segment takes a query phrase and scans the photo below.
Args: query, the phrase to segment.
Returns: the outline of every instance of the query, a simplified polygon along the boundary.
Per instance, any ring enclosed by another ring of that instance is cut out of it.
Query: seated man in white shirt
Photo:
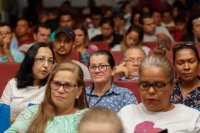
[[[125,74],[125,76],[119,79],[122,80],[138,80],[139,67],[142,60],[146,55],[144,51],[141,47],[136,46],[132,46],[128,49],[127,49],[123,55],[123,60],[121,64],[117,66],[116,67],[116,73],[124,72]]]
[[[49,26],[45,24],[40,24],[36,26],[35,30],[33,35],[35,42],[30,44],[25,44],[21,45],[18,49],[21,51],[22,51],[26,52],[32,45],[38,42],[43,42],[47,44],[49,44],[50,38],[51,30]]]
[[[101,34],[101,29],[99,25],[100,22],[103,17],[103,13],[102,13],[101,9],[97,8],[92,11],[94,12],[91,12],[91,19],[92,25],[91,26],[88,30],[88,35],[90,40],[97,35]]]
[[[139,19],[139,21],[142,26],[144,33],[143,42],[159,42],[160,45],[165,47],[165,48],[169,50],[171,42],[175,41],[174,40],[166,28],[160,26],[156,26],[156,23],[154,19],[152,14],[150,13],[145,13],[141,14],[141,15]]]

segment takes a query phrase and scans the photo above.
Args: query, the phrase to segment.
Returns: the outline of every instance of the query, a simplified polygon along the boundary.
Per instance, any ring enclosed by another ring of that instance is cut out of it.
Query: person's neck
[[[23,41],[29,39],[31,37],[28,35],[24,35],[26,36],[18,37],[16,38],[20,40]]]
[[[55,58],[57,63],[59,63],[69,61],[69,62],[73,60],[71,59],[70,55],[61,56],[55,53]]]
[[[181,78],[180,84],[181,90],[185,90],[185,91],[189,92],[195,88],[199,86],[200,86],[200,82],[198,78],[199,77],[195,77],[193,80],[189,81],[183,81]]]
[[[39,86],[41,80],[36,79],[35,78],[32,86]]]
[[[76,45],[75,47],[75,50],[79,51],[81,53],[85,52],[86,48],[85,48],[84,44],[80,45]]]
[[[73,114],[76,113],[77,109],[73,106],[67,108],[66,107],[60,108],[62,107],[57,107],[56,112],[56,116],[67,115]]]
[[[112,84],[112,83],[110,80],[108,81],[105,83],[106,82],[100,83],[95,83],[94,86],[94,90],[93,91],[99,96],[103,95],[105,93],[111,88]]]

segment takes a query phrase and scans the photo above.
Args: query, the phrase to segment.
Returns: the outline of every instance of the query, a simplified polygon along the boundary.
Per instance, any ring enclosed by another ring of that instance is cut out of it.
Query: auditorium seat
[[[152,51],[156,46],[157,48],[159,46],[158,42],[143,42],[143,45],[149,47]]]
[[[101,41],[93,41],[95,42],[90,42],[90,44],[93,44],[97,46],[98,48],[98,50],[108,50],[109,52],[109,44],[107,42]]]
[[[115,65],[119,65],[122,60],[123,56],[123,52],[121,51],[110,51],[110,52],[114,58],[115,62]]]
[[[0,96],[1,96],[4,89],[6,85],[9,80],[15,77],[17,71],[19,70],[21,63],[15,63],[1,62],[0,65],[0,82],[1,80],[0,87]]]

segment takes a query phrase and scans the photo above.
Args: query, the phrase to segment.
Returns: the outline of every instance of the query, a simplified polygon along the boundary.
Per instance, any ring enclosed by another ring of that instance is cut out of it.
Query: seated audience
[[[140,133],[147,132],[152,133],[159,132],[164,131],[162,132],[175,133],[179,132],[184,133],[200,133],[200,112],[196,110],[181,104],[175,104],[171,103],[169,99],[174,87],[175,82],[173,72],[173,66],[169,60],[165,56],[159,55],[154,55],[154,54],[144,58],[140,66],[139,71],[139,76],[138,83],[140,95],[142,102],[138,105],[131,104],[126,106],[120,110],[118,114],[121,118],[124,129],[124,133],[136,133],[142,132]]]
[[[131,16],[131,18],[130,22],[133,26],[133,24],[139,26],[141,26],[139,22],[139,18],[141,14],[141,11],[134,11]]]
[[[183,16],[178,15],[178,16],[175,17],[174,20],[175,25],[174,38],[177,43],[185,34],[187,34],[186,24],[187,24],[185,17]]]
[[[186,34],[183,36],[182,37],[180,40],[181,41],[189,41],[200,42],[200,27],[199,29],[200,25],[200,14],[196,14],[198,15],[193,16],[188,20],[187,24],[187,28],[188,34]]]
[[[47,44],[49,44],[50,38],[51,30],[49,26],[45,24],[38,24],[35,28],[33,36],[34,36],[34,38],[35,42],[30,44],[24,44],[19,47],[19,50],[22,51],[27,52],[28,49],[34,44],[38,42],[43,42]]]
[[[109,18],[109,17],[113,17],[114,12],[112,10],[112,9],[106,6],[105,6],[105,9],[104,8],[101,9],[105,11],[103,12],[103,18]],[[102,6],[103,7],[103,6]]]
[[[124,35],[122,43],[114,46],[111,50],[114,51],[121,51],[125,52],[128,48],[132,46],[136,46],[141,47],[145,52],[147,56],[151,50],[149,47],[145,46],[142,45],[143,41],[143,29],[140,27],[136,25],[131,25],[133,26],[130,26]]]
[[[98,49],[95,45],[90,45],[90,42],[88,36],[87,30],[83,24],[78,24],[74,26],[73,29],[75,33],[76,37],[74,48],[76,50],[80,52],[81,54],[81,62],[88,62],[89,58],[92,53]]]
[[[126,21],[124,26],[127,27],[128,27],[132,24],[130,23],[131,17],[131,13],[133,12],[133,8],[130,2],[131,1],[124,1],[121,8],[121,12],[123,13],[124,17],[124,18]]]
[[[152,13],[154,19],[156,23],[156,26],[161,26],[162,17],[161,19],[162,16],[161,11],[154,10]]]
[[[119,14],[115,14],[113,18],[114,23],[115,27],[115,32],[120,35],[123,35],[125,32],[127,28],[128,27],[125,27],[124,23],[125,25],[125,20],[123,14],[117,13]]]
[[[71,61],[79,65],[82,69],[84,73],[84,79],[91,79],[90,76],[88,69],[86,66],[78,61],[74,60],[71,59],[71,52],[73,48],[75,45],[75,36],[76,36],[74,32],[71,28],[67,27],[60,27],[56,30],[55,35],[55,39],[53,43],[55,52],[55,58],[57,63],[65,62],[67,61]]]
[[[16,49],[14,49],[10,47],[13,34],[12,28],[11,28],[10,24],[2,22],[0,24],[0,62],[22,62],[24,58],[24,56],[21,52]]]
[[[49,76],[45,93],[44,98],[40,106],[38,105],[34,105],[30,107],[25,108],[19,115],[16,120],[12,125],[5,133],[16,133],[16,131],[31,133],[73,133],[77,132],[77,127],[81,117],[88,109],[89,105],[87,102],[84,85],[83,76],[83,72],[80,67],[76,64],[72,62],[65,62],[59,64],[55,66]]]
[[[100,23],[101,29],[102,34],[96,36],[91,39],[91,41],[104,41],[108,43],[110,48],[113,48],[116,44],[120,44],[120,43],[122,40],[122,36],[115,33],[114,30],[114,23],[112,19],[113,18],[103,18]]]
[[[58,22],[59,20],[58,25],[61,26],[66,26],[72,28],[74,25],[75,24],[73,15],[68,12],[62,12],[60,15],[59,13]],[[55,35],[55,32],[57,31],[53,31],[50,36],[50,42],[53,42],[55,38],[54,39]]]
[[[138,75],[140,64],[142,60],[146,55],[144,51],[141,47],[136,46],[132,46],[126,50],[123,55],[123,60],[121,64],[117,66],[116,67],[116,73],[119,73],[124,72],[125,74],[125,76],[119,79],[122,80],[138,80]]]
[[[90,17],[91,15],[91,24],[93,25],[89,26],[87,27],[89,27],[88,30],[88,35],[90,40],[97,35],[100,35],[101,33],[101,27],[99,26],[101,19],[102,21],[103,15],[102,10],[99,8],[95,8],[91,13]]]
[[[123,133],[123,128],[122,123],[118,116],[117,117],[116,113],[106,108],[93,108],[85,113],[81,119],[79,124],[78,127],[78,133]]]
[[[24,44],[29,44],[34,42],[34,38],[30,35],[31,30],[31,26],[29,21],[28,20],[24,18],[20,18],[20,20],[19,18],[16,24],[15,34],[18,41],[18,47],[19,47]]]
[[[112,77],[114,76],[116,68],[115,67],[115,62],[113,57],[110,52],[109,52],[105,50],[101,50],[94,52],[90,57],[90,59],[88,63],[89,66],[88,66],[91,77],[93,83],[89,85],[86,89],[87,96],[90,103],[90,106],[93,108],[103,106],[101,107],[106,107],[116,112],[117,112],[123,107],[126,105],[131,104],[137,104],[137,100],[134,95],[130,90],[115,85],[112,81]]]
[[[162,19],[161,26],[168,27],[174,27],[175,25],[173,21],[172,13],[168,10],[166,10],[162,12]]]
[[[173,47],[173,58],[174,66],[179,77],[175,85],[173,92],[171,96],[171,102],[176,103],[180,103],[193,108],[200,108],[200,78],[198,75],[200,59],[199,56],[198,51],[194,43],[190,42],[185,42],[187,43],[182,43],[178,44]]]
[[[48,44],[42,43],[35,43],[37,44],[31,46],[29,50],[27,52],[19,70],[18,71],[15,77],[8,82],[5,88],[1,97],[1,102],[3,102],[11,106],[11,122],[13,122],[18,114],[26,107],[27,107],[29,103],[38,104],[43,100],[44,94],[45,91],[47,78],[50,71],[53,65],[54,59],[53,50]]]
[[[141,14],[141,15],[139,19],[139,21],[142,26],[144,33],[143,43],[144,42],[159,42],[160,45],[165,47],[167,49],[171,48],[170,47],[171,42],[174,41],[174,40],[166,28],[160,26],[156,26],[156,23],[151,13],[145,13]]]

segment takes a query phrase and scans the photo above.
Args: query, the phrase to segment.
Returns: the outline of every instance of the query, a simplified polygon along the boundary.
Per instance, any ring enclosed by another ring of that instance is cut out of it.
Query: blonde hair
[[[124,35],[122,42],[121,46],[120,44],[121,48],[121,49],[123,52],[127,50],[128,48],[128,44],[127,46],[126,39],[127,35],[133,31],[138,33],[139,35],[139,40],[137,44],[134,46],[138,46],[141,47],[142,46],[143,38],[143,29],[139,26],[132,24],[134,25],[130,26]]]
[[[81,95],[80,95],[78,99],[75,100],[75,102],[74,107],[81,110],[82,109],[89,108],[89,105],[87,100],[86,97],[85,87],[83,79],[83,72],[81,68],[76,64],[72,62],[64,62],[56,65],[51,72],[48,79],[45,93],[44,98],[39,108],[38,112],[32,121],[27,131],[27,133],[41,133],[45,132],[46,126],[48,121],[54,117],[55,117],[56,111],[56,104],[55,106],[51,98],[51,92],[50,83],[53,79],[55,74],[60,71],[72,71],[75,76],[77,83],[79,86],[83,86]]]
[[[123,132],[123,128],[122,123],[120,119],[117,115],[116,113],[111,110],[107,108],[103,107],[104,108],[94,108],[86,112],[81,119],[79,124],[78,127],[78,133],[81,133],[81,128],[83,125],[84,124],[88,122],[97,123],[97,124],[100,123],[107,123],[112,125],[116,131],[116,133],[121,133]]]

